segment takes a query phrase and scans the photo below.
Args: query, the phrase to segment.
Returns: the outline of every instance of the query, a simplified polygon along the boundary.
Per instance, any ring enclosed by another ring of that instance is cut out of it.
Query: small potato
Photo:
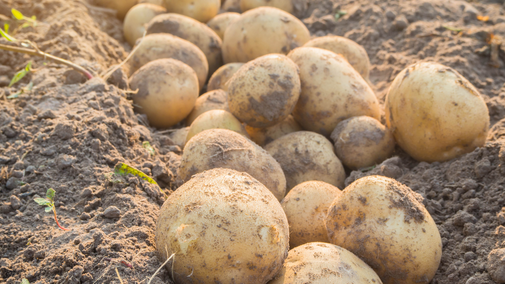
[[[309,242],[324,242],[329,243],[326,227],[324,220],[328,209],[334,199],[340,196],[341,192],[339,188],[327,183],[319,181],[310,181],[299,184],[292,188],[282,201],[281,204],[288,219],[290,234],[290,247],[293,248]]]
[[[134,72],[147,63],[154,60],[164,58],[173,58],[181,61],[193,68],[198,76],[199,88],[201,89],[204,85],[208,75],[208,64],[204,53],[196,46],[190,42],[175,36],[168,34],[152,34],[146,36],[137,50],[130,60],[130,72]]]
[[[254,142],[262,147],[280,137],[290,133],[298,131],[302,131],[302,129],[299,125],[290,114],[285,120],[277,124],[270,127],[264,128],[254,128],[246,125],[246,130],[249,135]]]
[[[286,180],[279,163],[264,150],[248,139],[241,135],[233,131],[225,129],[210,129],[199,133],[187,142],[183,153],[179,170],[179,176],[182,181],[187,181],[195,174],[209,169],[223,167],[245,172],[248,173],[266,186],[276,197],[280,201],[285,196]]]
[[[351,252],[338,246],[322,242],[311,242],[290,250],[281,271],[269,284],[327,284],[331,283],[338,284],[383,284],[378,275],[364,262]]]
[[[128,43],[133,46],[137,40],[142,37],[145,31],[145,24],[146,24],[157,15],[164,13],[166,13],[166,9],[157,5],[146,3],[136,5],[128,11],[124,20],[123,30],[125,38]]]
[[[226,84],[229,80],[244,64],[245,63],[229,63],[225,65],[216,70],[209,80],[207,88],[208,91],[219,89],[221,89],[227,91],[227,86]]]
[[[301,46],[310,40],[310,33],[304,24],[298,19],[292,15],[279,9],[270,7],[261,7],[247,11],[243,14],[229,26],[224,35],[222,51],[223,51],[223,58],[225,63],[236,62],[247,62],[264,55],[273,53],[286,54],[297,47]]]
[[[173,142],[183,150],[186,142],[186,138],[190,128],[189,126],[187,127],[181,128],[169,134],[169,137],[172,141]]]
[[[224,33],[226,29],[230,24],[231,22],[240,17],[240,13],[230,12],[226,12],[228,13],[223,13],[218,15],[212,19],[207,23],[208,28],[209,26],[222,40],[224,37]]]
[[[192,43],[202,50],[207,59],[209,68],[208,72],[211,74],[223,64],[221,48],[222,44],[221,38],[211,29],[204,24],[189,17],[182,15],[171,13],[157,15],[149,22],[146,28],[147,34],[168,33],[186,40]]]
[[[304,14],[308,7],[308,0],[240,0],[240,7],[242,12],[248,11],[248,10],[256,8],[263,6],[268,6],[277,8],[301,18]]]
[[[100,6],[112,9],[117,11],[117,17],[122,20],[130,9],[134,6],[136,5],[138,0],[95,0],[95,3],[99,6]]]
[[[258,58],[242,66],[233,76],[228,83],[228,104],[231,112],[241,121],[253,127],[260,128],[269,127],[281,122],[289,116],[298,100],[300,92],[300,83],[297,66],[290,59],[283,55],[279,54],[270,54]]]
[[[212,129],[226,129],[234,131],[248,138],[250,138],[244,127],[239,120],[235,118],[232,114],[227,111],[223,110],[210,110],[203,113],[194,120],[187,135],[186,143],[194,136],[199,133],[205,130]]]
[[[265,148],[280,164],[284,172],[286,178],[288,191],[297,185],[303,182],[312,180],[325,182],[340,188],[344,187],[345,175],[345,171],[340,161],[335,154],[332,143],[322,135],[313,132],[303,131],[288,134],[281,137],[266,145]]]
[[[266,187],[248,174],[229,169],[217,168],[196,175],[170,195],[163,205],[156,223],[156,230],[154,240],[158,254],[164,262],[169,255],[175,254],[175,259],[166,264],[167,271],[173,272],[173,282],[182,284],[203,283],[252,283],[265,284],[279,272],[288,253],[289,247],[289,236],[287,219],[279,203]]]
[[[366,51],[362,46],[351,40],[340,36],[331,35],[329,36],[318,37],[311,40],[304,45],[304,47],[312,47],[319,48],[331,51],[338,54],[341,54],[362,77],[368,82],[369,80],[369,74],[371,66],[369,58]]]
[[[300,67],[300,79],[303,87],[299,100],[293,112],[293,117],[304,129],[316,132],[328,137],[340,121],[355,116],[369,115],[379,121],[381,112],[378,100],[370,87],[353,67],[341,56],[327,50],[309,47],[303,47],[293,50],[288,56]]]
[[[414,192],[408,187],[392,179],[381,176],[368,176],[357,180],[347,187],[339,197],[334,200],[329,209],[325,222],[331,243],[351,251],[373,268],[385,284],[402,283],[409,284],[430,282],[439,266],[442,254],[442,242],[437,226],[428,212],[423,205],[417,198],[422,199],[420,195]]]
[[[342,162],[346,166],[351,169],[360,169],[369,167],[380,163],[391,156],[394,150],[395,144],[394,138],[390,130],[375,119],[367,116],[359,116],[350,118],[340,122],[331,134],[331,138],[334,142],[337,156]]]
[[[164,0],[164,5],[168,12],[173,13],[181,14],[192,18],[201,22],[205,23],[207,22],[218,14],[221,4],[221,0]]]
[[[189,125],[201,114],[210,110],[214,110],[219,109],[229,111],[227,100],[227,93],[222,90],[215,90],[206,93],[202,95],[198,98],[192,111],[186,119],[186,123]]]
[[[140,113],[146,114],[151,126],[162,128],[170,127],[180,122],[191,112],[198,97],[198,79],[193,69],[187,65],[177,60],[171,59],[160,59],[147,63],[131,76],[129,83],[132,90],[138,90],[138,92],[133,94],[133,101],[136,106],[135,110]]]
[[[240,0],[224,0],[221,2],[225,2],[222,5],[221,9],[224,11],[231,12],[235,12],[240,13],[242,12],[240,8]]]
[[[433,162],[450,160],[485,144],[490,123],[489,111],[486,104],[475,87],[455,70],[437,63],[427,62],[422,62],[410,66],[399,73],[393,82],[385,99],[386,125],[392,132],[399,146],[415,159],[419,161]]]

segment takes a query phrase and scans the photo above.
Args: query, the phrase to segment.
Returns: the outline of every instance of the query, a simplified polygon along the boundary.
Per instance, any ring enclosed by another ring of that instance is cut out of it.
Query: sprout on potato
[[[227,91],[228,87],[226,83],[227,83],[232,76],[245,64],[243,63],[229,63],[222,66],[214,72],[209,80],[207,88],[208,91],[219,89],[221,89]]]
[[[166,9],[160,6],[147,3],[136,5],[128,11],[124,20],[123,29],[125,38],[128,43],[133,46],[137,40],[142,37],[145,31],[145,25],[152,19],[159,14],[166,13]]]
[[[218,15],[212,19],[208,22],[207,21],[207,26],[209,27],[222,39],[224,38],[224,34],[227,28],[231,23],[233,21],[240,17],[240,14],[235,12],[226,12],[228,13],[223,13]]]
[[[181,14],[192,18],[198,21],[205,23],[217,15],[219,11],[221,4],[221,0],[164,0],[164,6],[168,12],[173,13]]]
[[[210,91],[200,96],[196,101],[195,105],[193,109],[186,119],[187,125],[191,125],[194,120],[200,115],[210,110],[214,110],[219,109],[229,111],[227,100],[227,94],[225,91],[217,89],[219,90]]]
[[[293,132],[302,131],[302,129],[290,114],[287,118],[279,123],[269,127],[263,128],[257,128],[251,127],[246,125],[246,130],[249,135],[254,142],[262,147],[278,138]]]
[[[241,122],[230,113],[224,110],[210,110],[203,113],[195,119],[191,125],[188,133],[186,139],[186,143],[194,136],[199,133],[205,130],[212,129],[226,129],[234,131],[248,138],[249,136]]]

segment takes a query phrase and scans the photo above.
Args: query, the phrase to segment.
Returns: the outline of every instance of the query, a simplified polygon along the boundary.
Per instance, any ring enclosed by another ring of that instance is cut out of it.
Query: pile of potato
[[[183,150],[177,181],[181,186],[168,198],[161,210],[156,229],[156,247],[162,260],[175,253],[175,259],[166,266],[173,267],[173,279],[180,283],[429,283],[438,269],[442,252],[441,238],[433,220],[422,204],[422,198],[406,186],[386,177],[371,176],[360,179],[344,188],[347,172],[373,167],[402,149],[416,160],[429,162],[444,161],[472,151],[485,143],[489,124],[488,110],[478,91],[455,70],[436,63],[424,62],[411,65],[399,74],[393,82],[382,106],[373,91],[369,79],[371,64],[365,49],[349,39],[332,35],[313,39],[305,26],[298,18],[304,15],[308,1],[302,0],[178,0],[145,0],[141,3],[109,0],[99,2],[118,11],[118,17],[124,18],[124,35],[135,51],[128,63],[129,82],[136,112],[145,113],[152,127],[173,129],[170,139]]]

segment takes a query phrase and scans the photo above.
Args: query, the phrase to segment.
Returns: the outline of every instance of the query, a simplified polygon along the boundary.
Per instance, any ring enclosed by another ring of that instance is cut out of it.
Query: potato
[[[391,130],[399,146],[416,160],[430,162],[449,160],[465,153],[471,152],[477,147],[482,147],[485,143],[490,123],[489,113],[486,104],[475,87],[454,69],[436,63],[422,62],[410,66],[398,74],[391,86],[385,100],[386,122],[387,127]]]
[[[264,128],[254,128],[246,125],[246,130],[249,135],[254,142],[262,147],[280,137],[290,133],[303,130],[302,129],[292,116],[293,115],[289,115],[285,120],[277,124],[270,127]]]
[[[186,119],[186,123],[189,125],[201,114],[210,110],[214,110],[219,109],[229,111],[227,100],[227,93],[222,90],[214,90],[204,94],[198,98],[192,111]]]
[[[152,34],[146,36],[137,50],[130,60],[130,72],[134,72],[147,63],[154,60],[164,58],[171,58],[180,60],[194,69],[197,75],[200,89],[204,86],[208,73],[208,64],[204,53],[196,46],[190,42],[175,36],[168,34]]]
[[[350,118],[340,122],[331,134],[331,138],[334,142],[337,157],[341,160],[344,165],[351,169],[360,169],[369,167],[380,163],[391,156],[394,150],[395,144],[394,138],[390,130],[388,129],[375,119],[367,116],[359,116]]]
[[[222,41],[215,32],[204,24],[186,16],[172,13],[155,16],[149,23],[146,28],[147,34],[168,33],[186,40],[192,43],[202,50],[207,59],[209,68],[208,72],[211,74],[223,64],[221,49]]]
[[[340,196],[341,192],[339,188],[327,183],[319,181],[309,181],[299,184],[291,189],[281,202],[282,207],[288,219],[290,235],[290,247],[293,248],[309,242],[324,242],[329,243],[329,240],[324,220],[328,209],[334,199]]]
[[[228,13],[223,13],[218,15],[212,19],[207,23],[208,28],[209,26],[222,40],[224,37],[224,33],[226,29],[230,24],[231,22],[240,17],[240,13],[230,12],[226,12]]]
[[[264,150],[245,137],[233,131],[225,129],[210,129],[199,133],[189,140],[183,153],[179,170],[179,176],[182,181],[188,181],[194,174],[202,172],[209,169],[223,167],[245,172],[248,173],[266,186],[275,196],[280,201],[284,197],[286,188],[286,180],[279,163]]]
[[[231,77],[245,64],[243,63],[229,63],[225,65],[216,70],[209,80],[207,88],[207,91],[215,90],[217,89],[221,89],[227,91],[227,86],[226,84]]]
[[[242,12],[240,8],[240,0],[224,0],[221,2],[225,2],[222,5],[221,9],[224,11],[231,12],[238,12],[238,13]]]
[[[344,284],[349,284],[353,283],[360,284],[382,284],[382,282],[376,273],[364,262],[352,253],[345,249],[331,244],[320,242],[313,242],[295,248],[290,250],[280,273],[268,284],[325,284],[329,283]]]
[[[187,127],[181,128],[174,131],[169,134],[169,137],[172,141],[173,142],[183,150],[186,142],[187,135],[189,131],[190,127],[189,126]]]
[[[192,18],[201,22],[205,23],[207,22],[218,14],[221,4],[221,0],[164,0],[164,5],[168,12],[173,13],[181,14]]]
[[[318,37],[311,40],[304,45],[304,47],[312,47],[319,48],[331,51],[338,54],[341,54],[360,75],[367,81],[369,81],[369,74],[371,66],[369,58],[366,51],[362,46],[351,40],[340,36],[330,35],[328,36]]]
[[[256,8],[263,6],[268,6],[277,8],[294,15],[298,17],[302,17],[307,9],[308,7],[308,0],[240,0],[240,7],[242,12],[248,11],[248,10]]]
[[[440,235],[435,223],[430,215],[416,196],[423,198],[406,186],[392,179],[381,176],[367,176],[354,182],[343,191],[342,195],[335,199],[328,210],[325,222],[331,242],[352,252],[372,267],[385,284],[402,283],[409,284],[430,282],[439,266],[442,253],[442,244]]]
[[[123,29],[125,38],[128,43],[133,46],[137,40],[142,37],[145,31],[145,24],[146,24],[157,15],[164,13],[166,13],[166,9],[162,7],[153,4],[145,3],[136,5],[128,11],[124,20]]]
[[[222,46],[223,58],[225,63],[236,62],[247,62],[264,55],[273,53],[286,54],[295,48],[301,46],[310,40],[310,33],[303,23],[294,16],[279,9],[270,7],[260,7],[246,12],[243,14],[229,26],[225,33]]]
[[[316,132],[328,137],[340,121],[355,116],[370,116],[378,120],[380,119],[380,107],[377,98],[370,87],[353,67],[341,56],[327,50],[309,47],[303,47],[293,50],[288,56],[300,67],[300,78],[302,85],[302,91],[298,102],[293,112],[293,117],[304,129]]]
[[[149,3],[154,4],[159,6],[163,6],[164,0],[139,0],[139,3]]]
[[[285,135],[266,145],[265,148],[280,164],[284,172],[286,179],[288,191],[297,185],[306,181],[322,181],[341,188],[344,186],[345,174],[344,168],[335,154],[332,143],[322,135],[312,132],[304,131],[300,131]]]
[[[138,0],[95,0],[95,3],[99,6],[100,6],[112,9],[117,11],[117,16],[119,19],[123,19],[127,13],[132,7],[136,5]]]
[[[169,196],[163,205],[156,223],[155,242],[159,256],[165,261],[169,255],[175,254],[175,259],[165,267],[172,272],[175,283],[265,283],[276,275],[281,268],[289,249],[289,236],[287,219],[279,203],[266,187],[248,174],[222,168],[206,171],[195,176]]]
[[[234,131],[248,138],[249,136],[241,122],[230,113],[224,110],[210,110],[203,113],[195,119],[191,125],[186,139],[186,143],[194,136],[199,133],[205,130],[212,129],[226,129]]]
[[[277,54],[270,54],[258,58],[243,65],[233,76],[228,83],[228,104],[231,112],[240,120],[250,126],[258,128],[263,128],[275,125],[288,117],[292,111],[298,99],[300,92],[300,81],[297,66],[290,59],[283,55]]]
[[[161,128],[170,127],[180,122],[191,112],[198,97],[199,92],[197,75],[191,67],[177,60],[171,59],[160,59],[148,63],[142,67],[132,75],[129,81],[130,89],[139,91],[133,94],[133,100],[136,111],[147,115],[150,125]]]

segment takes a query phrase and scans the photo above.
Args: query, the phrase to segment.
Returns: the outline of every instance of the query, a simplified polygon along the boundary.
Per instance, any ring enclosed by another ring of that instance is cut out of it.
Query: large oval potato
[[[354,253],[374,269],[384,283],[388,284],[399,283],[411,284],[418,283],[429,283],[433,277],[440,263],[442,252],[442,244],[440,234],[434,221],[422,204],[415,196],[421,197],[406,186],[392,179],[381,176],[368,176],[357,180],[343,190],[342,195],[335,199],[328,210],[328,214],[325,220],[329,238],[333,244],[340,246]]]
[[[258,58],[242,66],[233,76],[228,82],[228,103],[230,111],[241,121],[253,127],[262,128],[275,125],[288,117],[294,108],[300,94],[300,81],[297,66],[290,59],[283,55],[279,54],[270,54]]]
[[[223,58],[225,63],[236,62],[247,62],[264,55],[273,53],[286,54],[295,48],[301,46],[310,40],[310,34],[308,30],[302,22],[292,15],[279,9],[270,7],[260,7],[246,12],[233,22],[226,31],[223,40]]]
[[[222,90],[213,90],[215,91],[210,91],[202,95],[196,100],[195,105],[193,109],[186,119],[186,123],[189,125],[200,115],[207,111],[219,109],[229,111],[227,100],[227,93]]]
[[[186,40],[196,45],[206,56],[209,68],[209,74],[213,74],[223,63],[221,49],[222,41],[214,31],[204,24],[189,17],[182,15],[171,13],[159,15],[153,18],[146,27],[147,34],[164,33],[168,33]]]
[[[416,160],[429,162],[444,161],[472,151],[477,147],[481,147],[485,143],[490,123],[489,113],[486,104],[475,87],[454,69],[436,63],[422,62],[410,66],[398,74],[391,86],[385,100],[386,124],[393,134],[400,147]]]
[[[130,60],[130,72],[134,72],[144,65],[153,60],[165,58],[172,58],[183,62],[195,70],[197,75],[200,89],[204,86],[208,73],[208,64],[204,53],[196,46],[190,42],[175,36],[168,34],[152,34],[146,36],[137,50]]]
[[[288,56],[300,67],[300,79],[302,83],[302,91],[298,102],[293,112],[293,118],[305,129],[322,134],[328,137],[340,121],[355,116],[370,116],[378,120],[380,119],[380,108],[378,100],[370,87],[353,67],[341,56],[327,50],[309,47],[303,47],[293,50]]]
[[[242,12],[248,11],[248,10],[264,6],[274,7],[282,10],[294,15],[298,17],[302,17],[307,9],[308,7],[308,0],[240,0],[240,7]]]
[[[315,180],[325,182],[343,189],[345,178],[345,171],[340,161],[334,153],[334,148],[331,142],[323,136],[314,132],[302,131],[298,131],[283,136],[266,145],[265,148],[280,164],[284,172],[286,178],[288,191],[302,182]]]
[[[224,34],[228,26],[229,26],[231,22],[239,18],[240,14],[239,13],[231,12],[226,12],[228,13],[223,13],[218,15],[212,19],[206,25],[210,28],[222,39],[224,38]]]
[[[124,35],[126,40],[129,44],[133,46],[137,40],[142,37],[145,31],[145,24],[146,24],[157,15],[164,13],[166,13],[166,9],[160,6],[153,4],[145,3],[136,5],[128,11],[124,20],[123,29]]]
[[[366,51],[362,46],[351,40],[340,36],[330,35],[328,36],[318,37],[311,40],[304,45],[304,47],[312,47],[319,48],[331,51],[338,54],[341,54],[366,81],[370,80],[369,79],[369,74],[371,66],[369,58]]]
[[[230,113],[224,110],[210,110],[203,113],[194,120],[187,135],[186,142],[188,141],[197,134],[205,130],[212,129],[226,129],[231,130],[240,134],[248,138],[249,136],[241,122]]]
[[[168,12],[173,13],[181,14],[192,18],[201,22],[205,23],[207,22],[218,14],[221,4],[221,0],[164,0],[164,5]]]
[[[253,283],[264,284],[276,275],[281,268],[289,249],[289,236],[287,219],[279,203],[264,185],[246,173],[223,168],[206,171],[196,175],[170,195],[163,205],[156,223],[155,244],[159,255],[164,262],[172,253],[176,258],[167,264],[167,270],[173,272],[173,280],[177,283]]]
[[[117,11],[117,16],[119,19],[123,19],[127,13],[132,7],[136,5],[138,0],[95,0],[95,3],[99,6],[100,6],[112,9]]]
[[[269,127],[263,128],[254,128],[246,125],[246,130],[249,135],[253,141],[257,144],[262,147],[278,138],[290,133],[298,131],[302,131],[302,129],[292,116],[293,115],[289,115],[286,119],[279,123]]]
[[[131,76],[129,83],[132,90],[139,90],[133,96],[133,101],[137,112],[146,114],[151,126],[163,128],[172,126],[180,122],[190,113],[193,108],[199,93],[198,83],[198,79],[193,69],[187,65],[177,60],[171,59],[160,59],[147,63]]]
[[[178,172],[179,176],[182,181],[187,181],[195,174],[209,169],[223,167],[245,172],[248,173],[266,186],[276,197],[280,201],[284,197],[286,188],[286,179],[278,162],[264,150],[248,139],[241,135],[233,131],[225,129],[212,129],[201,132],[188,141],[185,147]]]
[[[207,88],[208,91],[219,89],[221,89],[227,91],[227,88],[228,89],[226,84],[229,80],[244,64],[245,63],[229,63],[227,64],[222,66],[217,70],[214,73],[209,80]]]

